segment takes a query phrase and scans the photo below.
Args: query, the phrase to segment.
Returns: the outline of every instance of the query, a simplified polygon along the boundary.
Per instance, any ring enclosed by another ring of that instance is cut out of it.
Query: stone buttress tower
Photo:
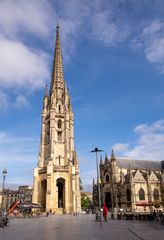
[[[50,93],[48,93],[47,86],[43,102],[42,119],[41,139],[39,157],[37,166],[34,170],[34,182],[33,203],[41,204],[42,208],[47,211],[51,210],[57,213],[66,212],[72,212],[81,211],[80,180],[78,161],[74,145],[74,118],[69,95],[64,79],[63,73],[62,60],[60,41],[59,26],[57,26],[56,33],[56,42],[52,75]]]

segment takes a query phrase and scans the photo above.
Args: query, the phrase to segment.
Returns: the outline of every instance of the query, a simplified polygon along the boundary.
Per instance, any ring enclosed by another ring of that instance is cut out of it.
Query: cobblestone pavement
[[[4,228],[0,228],[0,239],[5,240],[69,240],[104,240],[108,239],[113,240],[152,240],[164,240],[164,226],[157,222],[144,222],[124,220],[111,220],[102,223],[102,227],[100,227],[100,223],[95,222],[95,215],[88,215],[74,216],[66,215],[56,216],[52,215],[54,216],[35,218],[15,219],[11,220],[10,226]]]

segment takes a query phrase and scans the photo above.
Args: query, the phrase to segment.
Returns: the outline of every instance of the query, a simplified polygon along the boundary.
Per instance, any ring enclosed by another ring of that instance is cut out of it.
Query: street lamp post
[[[101,211],[101,197],[100,188],[100,184],[99,180],[100,180],[99,174],[98,159],[98,152],[102,152],[104,150],[101,150],[96,147],[95,149],[90,152],[95,152],[96,154],[96,159],[97,173],[97,178],[98,192],[98,202],[100,214],[100,227],[101,225],[102,220]]]
[[[3,181],[2,194],[2,210],[5,210],[4,205],[4,195],[5,185],[5,181],[7,173],[7,171],[5,168],[3,171]]]

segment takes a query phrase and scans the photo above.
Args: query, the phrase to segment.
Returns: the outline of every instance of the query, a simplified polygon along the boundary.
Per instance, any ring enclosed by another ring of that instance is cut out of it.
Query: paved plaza
[[[71,240],[93,240],[100,239],[108,240],[106,239],[117,240],[155,240],[164,240],[164,226],[157,222],[146,222],[123,220],[111,220],[102,223],[102,227],[100,229],[100,223],[95,222],[95,215],[87,215],[75,216],[67,215],[55,216],[53,215],[48,217],[31,218],[19,219],[15,219],[11,220],[10,226],[4,228],[0,228],[0,239],[7,240]]]

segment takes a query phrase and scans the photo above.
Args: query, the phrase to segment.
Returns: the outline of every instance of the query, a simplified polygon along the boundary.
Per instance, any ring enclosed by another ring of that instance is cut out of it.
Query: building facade
[[[2,188],[0,188],[0,209],[2,209],[3,208],[2,203],[2,197],[3,193],[2,192]]]
[[[20,201],[20,203],[29,204],[33,203],[32,202],[32,200],[33,188],[31,186],[27,185],[22,185],[24,186],[19,186],[18,189],[18,198]]]
[[[0,195],[0,206],[1,210],[3,208],[8,211],[18,200],[20,202],[18,203],[27,204],[31,204],[32,202],[32,198],[33,188],[31,186],[27,185],[23,186],[19,186],[18,189],[19,190],[4,189],[3,194],[1,190]],[[2,204],[2,194],[3,196],[3,207]]]
[[[101,196],[102,202],[106,202],[106,204],[109,210],[114,212],[116,210],[135,212],[151,212],[155,209],[164,211],[164,161],[155,161],[137,160],[118,158],[115,157],[113,150],[110,159],[106,156],[104,162],[101,158],[99,169],[100,169],[101,189]],[[95,206],[97,203],[97,186],[93,181],[93,202]]]
[[[19,199],[19,191],[17,190],[5,189],[4,192],[4,208],[7,210],[11,208],[9,207],[12,207]]]
[[[64,79],[62,61],[62,56],[60,42],[59,26],[57,26],[56,33],[56,41],[52,75],[50,91],[46,88],[45,95],[43,100],[42,119],[40,149],[38,163],[37,167],[34,170],[34,182],[33,203],[41,204],[43,210],[56,212],[56,213],[81,211],[80,188],[80,181],[78,160],[74,145],[74,117],[69,94]]]

